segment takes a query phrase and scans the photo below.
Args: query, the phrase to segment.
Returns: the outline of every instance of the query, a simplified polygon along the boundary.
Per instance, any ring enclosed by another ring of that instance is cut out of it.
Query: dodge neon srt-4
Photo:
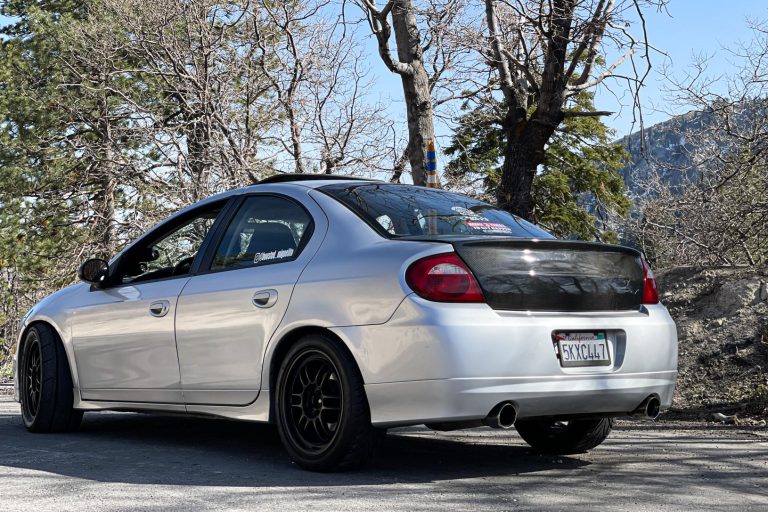
[[[109,261],[90,259],[79,268],[82,282],[57,292],[35,305],[22,320],[16,354],[16,392],[26,427],[34,433],[77,429],[84,411],[112,410],[176,412],[275,423],[288,453],[302,467],[315,470],[345,469],[364,463],[388,427],[422,424],[441,430],[484,426],[515,429],[535,450],[570,454],[595,448],[609,435],[614,417],[630,414],[654,417],[671,403],[677,372],[676,326],[659,300],[653,275],[641,253],[627,247],[559,240],[534,225],[470,197],[433,189],[374,181],[284,175],[210,198],[180,211],[146,233]]]

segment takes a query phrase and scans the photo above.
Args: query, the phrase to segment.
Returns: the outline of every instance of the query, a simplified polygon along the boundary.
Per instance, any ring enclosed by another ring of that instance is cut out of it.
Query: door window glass
[[[296,258],[311,234],[312,222],[307,212],[297,203],[289,199],[273,196],[252,196],[245,200],[230,224],[217,250],[210,270],[232,269],[292,260]]]
[[[136,247],[127,254],[120,266],[117,278],[119,283],[125,284],[184,275],[189,273],[195,258],[221,209],[221,205],[192,218],[175,229],[159,238]]]

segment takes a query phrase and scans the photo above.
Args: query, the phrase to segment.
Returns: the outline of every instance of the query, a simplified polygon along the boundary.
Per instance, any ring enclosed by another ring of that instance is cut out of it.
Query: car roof
[[[371,178],[345,175],[316,174],[312,173],[280,173],[268,177],[259,181],[257,184],[284,183],[295,182],[306,182],[329,181],[337,182],[340,181],[359,181],[369,182],[373,181],[378,182],[382,181]]]
[[[261,191],[264,187],[270,185],[293,186],[314,189],[333,184],[368,184],[392,184],[381,180],[347,176],[331,176],[316,174],[280,174],[265,179],[253,184],[219,193],[189,205],[183,208],[167,218],[166,220],[186,212],[194,208],[233,196]]]
[[[291,185],[314,189],[322,187],[326,185],[343,183],[356,184],[370,183],[391,184],[391,183],[371,178],[366,178],[350,176],[314,174],[302,174],[284,173],[271,176],[253,184],[241,187],[216,194],[187,207],[201,205],[235,195],[252,192],[258,192],[266,185]]]
[[[254,191],[259,190],[262,186],[275,184],[288,185],[292,185],[315,189],[332,184],[343,184],[345,183],[352,184],[378,183],[383,184],[387,183],[382,181],[373,179],[334,179],[308,180],[298,179],[300,180],[260,182],[243,188],[248,191]]]
[[[367,178],[348,176],[336,176],[317,174],[289,174],[285,173],[272,176],[253,184],[224,192],[210,197],[196,204],[199,205],[205,202],[221,199],[228,196],[260,191],[264,186],[271,185],[286,185],[314,189],[333,184],[393,184],[384,181],[371,178]]]

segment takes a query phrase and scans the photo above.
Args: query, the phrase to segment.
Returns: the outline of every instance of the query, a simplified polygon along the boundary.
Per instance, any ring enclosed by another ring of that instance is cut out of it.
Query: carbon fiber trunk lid
[[[488,304],[498,310],[562,311],[567,312],[636,310],[642,305],[644,275],[640,252],[626,247],[593,243],[553,240],[498,239],[483,240],[474,239],[451,240],[456,251],[477,277]]]

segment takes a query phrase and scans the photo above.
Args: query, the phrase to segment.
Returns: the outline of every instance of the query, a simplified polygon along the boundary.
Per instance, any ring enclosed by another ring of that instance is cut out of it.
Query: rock
[[[711,321],[708,325],[709,328],[718,327],[722,327],[724,323],[724,319],[720,318],[721,319],[715,319]]]
[[[736,419],[737,419],[735,415],[729,416],[727,416],[721,413],[717,412],[718,413],[712,413],[711,416],[714,420],[721,422],[725,424],[732,424],[736,423]]]
[[[768,282],[761,282],[759,292],[759,300],[762,301],[768,301]]]
[[[749,279],[742,279],[730,282],[725,282],[717,292],[715,298],[716,302],[716,306],[720,311],[723,317],[729,317],[737,315],[743,309],[748,306],[755,304],[759,301],[759,296],[761,284],[755,280]]]

